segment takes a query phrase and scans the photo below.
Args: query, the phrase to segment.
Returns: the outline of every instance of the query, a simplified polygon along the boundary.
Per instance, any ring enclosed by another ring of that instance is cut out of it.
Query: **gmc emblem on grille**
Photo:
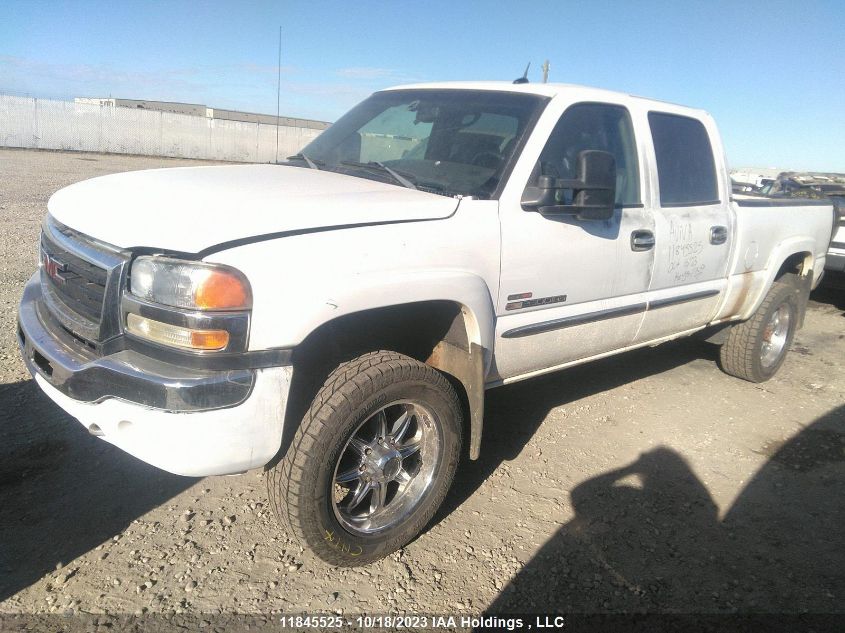
[[[47,276],[54,280],[54,282],[60,285],[66,283],[66,278],[61,275],[61,273],[67,271],[67,264],[60,261],[54,258],[48,253],[44,252],[42,256],[42,263]]]

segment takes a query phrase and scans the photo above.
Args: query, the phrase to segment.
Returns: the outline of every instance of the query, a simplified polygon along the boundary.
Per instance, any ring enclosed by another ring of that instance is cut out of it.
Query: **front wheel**
[[[753,382],[759,383],[770,379],[780,368],[792,343],[798,321],[798,293],[790,275],[774,283],[760,306],[751,319],[733,327],[726,342],[720,349],[720,364],[725,373]]]
[[[268,488],[273,509],[295,538],[329,564],[348,566],[367,564],[391,553],[415,537],[431,519],[449,489],[460,457],[462,428],[461,406],[453,387],[439,372],[424,364],[394,352],[380,351],[365,354],[338,366],[327,378],[306,414],[284,459],[268,473]]]

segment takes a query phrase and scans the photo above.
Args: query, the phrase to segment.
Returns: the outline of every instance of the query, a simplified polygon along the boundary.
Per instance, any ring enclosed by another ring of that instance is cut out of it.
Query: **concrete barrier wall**
[[[116,153],[261,163],[274,162],[276,154],[276,126],[266,124],[223,120],[175,113],[0,95],[0,146],[11,147]],[[279,126],[279,159],[297,152],[319,134],[321,130],[299,127]]]

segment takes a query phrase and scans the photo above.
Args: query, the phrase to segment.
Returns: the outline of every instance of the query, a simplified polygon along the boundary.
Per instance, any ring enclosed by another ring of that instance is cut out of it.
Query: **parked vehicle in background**
[[[833,203],[836,216],[836,224],[827,256],[825,269],[834,272],[845,272],[845,175],[842,182],[829,184],[825,183],[817,185],[816,189]]]
[[[755,189],[758,189],[776,180],[777,178],[784,170],[775,168],[736,168],[730,170],[731,182],[741,185],[749,186]]]
[[[845,272],[845,188],[841,189],[827,190],[826,194],[833,204],[837,218],[837,222],[827,256],[825,269],[830,271]]]
[[[19,310],[19,343],[28,367],[45,393],[96,435],[165,470],[195,476],[237,473],[264,466],[272,505],[293,536],[330,564],[359,565],[381,558],[408,542],[429,522],[446,494],[463,454],[475,460],[482,450],[485,390],[610,355],[707,330],[726,373],[758,383],[776,374],[803,319],[808,295],[821,278],[831,233],[832,207],[827,199],[733,199],[722,144],[713,119],[704,111],[587,87],[492,83],[414,85],[377,92],[349,112],[284,165],[220,166],[135,172],[98,178],[67,187],[51,197],[41,239],[41,269],[27,283]]]

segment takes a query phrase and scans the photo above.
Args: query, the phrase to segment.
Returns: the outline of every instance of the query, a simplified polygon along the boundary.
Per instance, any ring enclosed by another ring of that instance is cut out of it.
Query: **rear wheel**
[[[349,566],[365,564],[385,556],[407,543],[425,527],[442,501],[452,481],[460,455],[462,420],[461,409],[456,393],[448,381],[433,368],[395,352],[380,351],[366,354],[337,366],[319,390],[284,459],[267,474],[272,507],[294,537],[330,564]]]
[[[723,370],[729,374],[753,382],[763,382],[773,377],[783,363],[787,352],[791,346],[797,325],[798,305],[798,292],[792,275],[788,275],[775,282],[762,303],[751,319],[735,326],[731,329],[727,342],[720,348],[720,363]]]

